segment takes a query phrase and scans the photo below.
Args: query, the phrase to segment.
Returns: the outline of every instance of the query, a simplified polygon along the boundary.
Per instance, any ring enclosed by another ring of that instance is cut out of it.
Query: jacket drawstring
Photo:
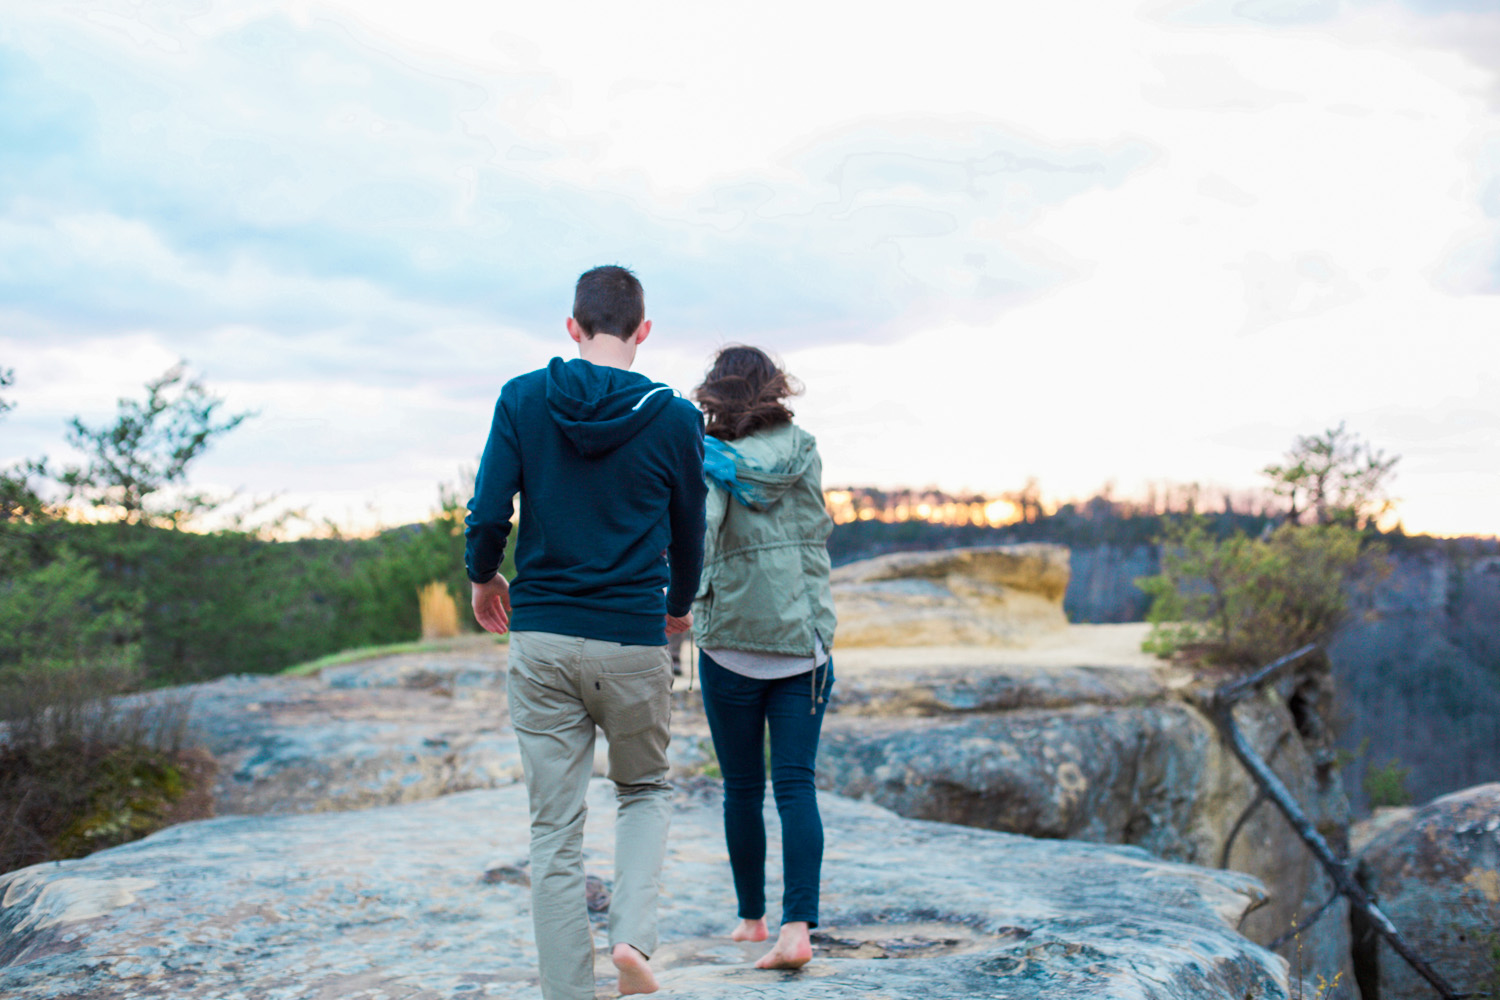
[[[817,662],[817,656],[820,649],[827,658],[824,665],[831,663],[832,659],[831,655],[822,644],[821,636],[815,630],[814,662],[815,664],[810,676],[811,689],[810,694],[810,715],[816,715],[819,702],[827,699],[822,696],[818,678],[819,666]]]
[[[822,685],[817,684],[817,652],[821,648],[826,658],[823,662],[823,667],[834,661],[834,657],[823,645],[823,637],[813,631],[813,674],[810,679],[813,686],[808,693],[812,702],[807,711],[807,715],[817,715],[817,703],[828,700],[822,693]],[[828,673],[823,671],[823,685],[828,681]]]

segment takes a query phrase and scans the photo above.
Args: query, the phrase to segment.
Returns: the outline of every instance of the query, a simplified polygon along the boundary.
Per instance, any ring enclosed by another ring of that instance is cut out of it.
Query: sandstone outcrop
[[[1066,547],[1046,543],[952,549],[939,552],[895,553],[836,568],[832,578],[839,622],[836,641],[840,648],[876,646],[899,647],[964,644],[975,645],[1023,645],[1037,637],[1066,629],[1063,601],[1069,578],[1069,556]]]
[[[459,791],[510,784],[521,779],[521,762],[509,724],[504,691],[504,649],[487,637],[473,637],[439,652],[404,654],[327,668],[310,677],[251,676],[229,677],[191,687],[191,717],[197,736],[221,765],[214,793],[219,814],[342,810],[422,800]]]
[[[1358,869],[1361,880],[1376,897],[1381,908],[1413,946],[1458,992],[1500,994],[1500,783],[1490,783],[1444,796],[1414,810],[1389,815],[1385,828],[1360,852]],[[1382,941],[1377,949],[1364,942],[1359,952],[1361,984],[1367,1000],[1421,1000],[1434,995],[1431,987]]]
[[[326,668],[308,676],[232,676],[178,690],[190,699],[193,737],[213,753],[220,767],[213,793],[219,815],[339,811],[418,801],[467,790],[503,787],[523,780],[520,753],[509,720],[505,691],[506,647],[487,637],[470,637],[431,651],[397,654]],[[680,723],[669,751],[676,775],[697,774],[710,759],[706,724],[685,693],[679,691]],[[596,754],[596,774],[604,774],[606,746],[601,734]]]
[[[77,860],[0,875],[0,995],[21,1000],[172,998],[226,1000],[321,997],[421,1000],[534,997],[536,989],[528,890],[518,872],[527,849],[525,790],[515,786],[349,813],[228,817],[173,827],[142,841]],[[1048,841],[902,819],[880,808],[828,795],[823,804],[829,831],[823,912],[812,963],[798,974],[757,970],[748,963],[758,949],[732,943],[733,897],[720,829],[717,783],[703,779],[680,792],[663,880],[661,947],[653,957],[666,995],[699,998],[1007,997],[1011,1000],[1215,1000],[1287,998],[1286,964],[1236,933],[1233,926],[1261,894],[1249,877],[1162,862],[1135,848]],[[613,789],[597,781],[591,791],[584,865],[603,887],[611,876]],[[610,996],[608,962],[600,952],[601,989]],[[770,872],[780,871],[773,834]]]
[[[836,654],[834,711],[825,722],[818,777],[822,787],[885,805],[901,814],[1043,837],[1139,845],[1159,857],[1252,873],[1270,887],[1270,902],[1246,918],[1241,930],[1267,944],[1320,907],[1334,893],[1331,882],[1281,815],[1265,801],[1190,696],[1190,678],[1139,652],[1145,626],[1075,626],[1028,649],[964,648],[852,650]],[[1236,713],[1242,728],[1330,838],[1340,843],[1348,820],[1341,794],[1326,791],[1285,707],[1274,692],[1244,702]],[[1280,950],[1310,972],[1353,984],[1347,909],[1341,900]]]

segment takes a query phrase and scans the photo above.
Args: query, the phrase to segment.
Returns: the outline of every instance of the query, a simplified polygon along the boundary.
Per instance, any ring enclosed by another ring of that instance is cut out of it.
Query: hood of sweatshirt
[[[553,358],[548,364],[546,379],[546,400],[550,414],[573,445],[584,457],[596,457],[613,451],[631,439],[666,407],[675,394],[667,385],[653,382],[643,375],[578,359]]]
[[[810,467],[816,454],[815,439],[795,425],[787,423],[730,443],[711,437],[705,438],[704,473],[709,480],[729,492],[737,501],[754,510],[765,510],[774,505],[784,493],[799,481]]]

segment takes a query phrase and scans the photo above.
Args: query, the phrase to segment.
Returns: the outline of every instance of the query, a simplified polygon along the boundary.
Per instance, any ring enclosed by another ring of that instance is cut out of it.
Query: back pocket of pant
[[[671,675],[669,655],[665,647],[661,647],[659,662],[651,667],[617,672],[609,671],[609,664],[604,665],[598,676],[607,739],[616,740],[660,726],[666,726],[669,720]],[[640,659],[631,664],[619,663],[619,667],[638,666]]]

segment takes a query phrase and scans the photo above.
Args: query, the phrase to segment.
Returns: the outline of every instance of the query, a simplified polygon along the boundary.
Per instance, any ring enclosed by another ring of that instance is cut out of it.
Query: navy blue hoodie
[[[515,493],[522,495],[510,624],[513,631],[544,631],[637,645],[665,645],[664,614],[687,615],[698,585],[703,550],[705,482],[702,419],[697,409],[666,387],[639,374],[582,360],[553,359],[547,367],[512,379],[501,390],[466,520],[466,567],[471,581],[486,582],[498,571],[510,527]]]

